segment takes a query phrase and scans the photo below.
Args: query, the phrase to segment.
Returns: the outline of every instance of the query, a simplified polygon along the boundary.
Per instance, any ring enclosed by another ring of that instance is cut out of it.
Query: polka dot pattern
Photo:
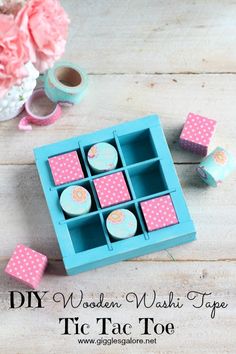
[[[23,245],[18,244],[16,248],[5,269],[5,272],[16,279],[34,289],[36,289],[42,277],[47,264],[47,258],[46,256],[31,249]]]
[[[185,149],[193,152],[203,156],[207,155],[209,145],[215,130],[216,125],[216,121],[211,119],[206,118],[192,113],[189,113],[180,137],[180,146]]]
[[[78,155],[76,151],[72,151],[72,152],[67,153],[50,158],[49,159],[49,163],[53,177],[55,185],[59,185],[77,180],[84,178],[84,175]]]
[[[172,225],[177,224],[178,222],[177,216],[171,199],[170,195],[164,196],[145,201],[140,203],[143,214],[147,225],[148,231],[151,231],[163,228]]]
[[[100,204],[102,208],[117,204],[131,200],[130,194],[128,189],[126,183],[124,176],[122,172],[116,172],[118,173],[111,174],[94,180],[94,183],[99,200]]]

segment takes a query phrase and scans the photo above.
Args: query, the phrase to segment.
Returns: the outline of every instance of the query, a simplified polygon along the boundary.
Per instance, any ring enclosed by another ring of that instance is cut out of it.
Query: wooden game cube
[[[44,255],[33,250],[32,249],[20,244],[18,244],[5,269],[5,272],[12,277],[25,284],[31,288],[36,289],[40,282],[47,264],[47,257]]]
[[[152,231],[176,224],[178,224],[178,220],[170,195],[163,196],[148,200],[140,203],[148,231]]]
[[[131,200],[130,194],[123,174],[122,172],[119,172],[111,174],[95,179],[94,183],[99,201],[102,208],[108,207],[109,206],[118,204]]]
[[[192,113],[189,113],[180,136],[179,142],[180,146],[184,149],[200,155],[202,156],[206,156],[208,152],[208,148],[215,130],[216,122],[215,120],[206,118],[199,115],[196,115]]]
[[[84,174],[82,168],[78,155],[76,151],[71,152],[55,156],[48,159],[51,171],[55,185],[60,185],[66,183],[67,183],[84,178]]]

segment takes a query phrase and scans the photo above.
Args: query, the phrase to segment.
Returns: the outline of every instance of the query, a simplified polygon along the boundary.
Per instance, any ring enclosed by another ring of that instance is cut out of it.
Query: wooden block
[[[192,113],[189,113],[183,129],[181,133],[179,143],[182,148],[193,152],[194,153],[204,156],[206,156],[208,152],[208,148],[215,130],[216,122],[215,120],[206,118],[199,115],[196,115]]]
[[[47,264],[47,258],[46,256],[31,249],[21,244],[18,244],[5,269],[5,272],[12,277],[32,288],[35,289],[37,288],[40,282]]]

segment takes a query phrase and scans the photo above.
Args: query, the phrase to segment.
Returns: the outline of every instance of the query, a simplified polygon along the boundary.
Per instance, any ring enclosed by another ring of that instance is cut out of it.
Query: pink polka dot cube
[[[166,227],[172,225],[179,223],[177,217],[170,195],[167,195],[148,200],[140,203],[142,211],[144,216],[148,231],[152,231]]]
[[[40,282],[47,264],[47,257],[44,255],[33,250],[32,249],[20,244],[18,244],[5,269],[5,272],[12,277],[23,283],[31,288],[36,289]]]
[[[78,155],[76,151],[71,152],[55,156],[48,159],[51,170],[55,185],[59,185],[77,180],[84,178],[84,174],[81,165]]]
[[[181,133],[179,142],[180,146],[184,149],[200,155],[202,156],[206,156],[208,152],[208,148],[215,130],[216,124],[216,120],[206,118],[199,115],[196,115],[192,113],[189,113],[183,129]]]
[[[131,200],[130,194],[123,174],[122,172],[116,172],[118,173],[111,174],[94,180],[94,183],[100,204],[102,208],[117,204]]]

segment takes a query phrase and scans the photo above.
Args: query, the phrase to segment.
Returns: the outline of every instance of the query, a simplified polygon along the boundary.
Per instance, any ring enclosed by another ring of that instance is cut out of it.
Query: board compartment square
[[[119,140],[122,151],[126,165],[131,165],[143,161],[157,157],[157,153],[152,139],[151,134],[149,129],[144,129],[144,130],[128,134],[121,136],[119,136]]]
[[[157,193],[159,193],[167,190],[167,187],[163,173],[160,161],[149,162],[151,163],[140,164],[137,166],[129,168],[128,171],[135,194],[137,198],[143,197]]]
[[[196,236],[196,231],[185,201],[183,194],[159,119],[155,114],[111,127],[89,134],[78,136],[59,142],[34,149],[35,159],[39,175],[65,266],[68,275],[76,274],[80,272],[114,263],[119,261],[172,247],[195,240]],[[168,194],[171,195],[172,200],[179,223],[175,225],[150,232],[147,229],[140,205],[142,201]],[[116,172],[123,172],[131,195],[131,200],[117,205],[101,208],[94,184],[94,179]],[[54,186],[47,158],[74,150],[78,151],[85,174],[85,178],[58,186]],[[70,218],[66,218],[59,204],[59,197],[62,190],[68,186],[77,184],[87,186],[94,200],[91,212],[85,215]],[[109,212],[119,208],[126,208],[133,211],[138,219],[138,230],[136,235],[128,239],[116,241],[112,240],[107,231],[105,222]],[[86,154],[90,146],[101,141],[111,142],[117,149],[119,156],[119,164],[115,170],[94,175],[89,167]]]
[[[81,218],[77,218],[77,220],[69,224],[68,227],[75,253],[79,253],[92,248],[96,248],[100,246],[106,245],[106,238],[105,238],[100,218],[98,214],[91,215],[87,213],[86,217]]]

